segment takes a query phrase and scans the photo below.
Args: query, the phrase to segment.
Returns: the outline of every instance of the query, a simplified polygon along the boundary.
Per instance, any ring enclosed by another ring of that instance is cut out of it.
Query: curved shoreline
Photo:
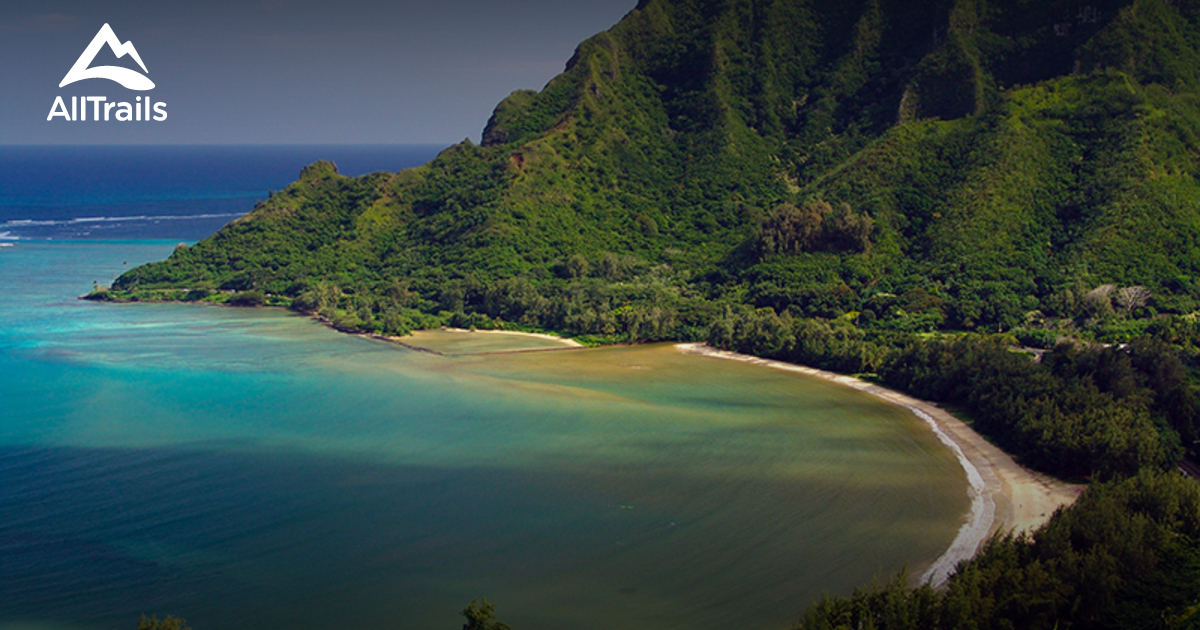
[[[928,425],[937,437],[955,456],[967,476],[971,506],[965,520],[950,547],[923,572],[918,582],[940,587],[950,578],[959,562],[972,558],[989,536],[998,531],[1018,533],[1031,532],[1046,522],[1058,508],[1072,505],[1084,487],[1067,483],[1022,467],[1012,457],[989,442],[960,420],[933,403],[916,399],[890,389],[838,373],[716,349],[702,343],[679,343],[674,346],[685,353],[748,363],[803,374],[843,385],[870,394],[908,410]],[[530,336],[558,341],[566,349],[584,347],[573,339],[540,333],[499,330],[472,330],[442,327],[448,332],[465,333],[478,332]],[[442,353],[406,343],[403,338],[342,330],[320,316],[309,314],[316,320],[338,331],[397,344],[412,350],[437,354]]]
[[[799,373],[836,383],[867,393],[908,410],[927,424],[938,438],[956,457],[967,476],[971,506],[953,542],[921,575],[919,583],[928,583],[936,587],[943,585],[961,561],[972,558],[993,532],[1031,532],[1046,522],[1058,508],[1072,505],[1083,488],[1029,470],[1016,463],[1011,456],[990,443],[964,423],[933,403],[916,399],[895,391],[848,376],[808,367],[719,350],[700,343],[687,343],[674,346],[685,353],[748,363]]]

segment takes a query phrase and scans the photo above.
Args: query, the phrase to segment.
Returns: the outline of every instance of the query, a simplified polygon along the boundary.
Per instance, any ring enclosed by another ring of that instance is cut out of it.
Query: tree
[[[160,621],[156,615],[147,618],[144,614],[141,616],[137,626],[137,630],[192,630],[186,624],[186,619],[178,618],[169,615]]]
[[[1142,286],[1132,286],[1119,289],[1116,293],[1115,302],[1129,313],[1145,306],[1151,294],[1149,290]]]
[[[809,250],[819,238],[825,218],[833,212],[832,206],[824,200],[817,200],[800,208],[788,202],[777,206],[759,227],[756,239],[760,255],[764,258],[778,254],[797,254]]]
[[[568,278],[581,278],[588,275],[590,268],[588,261],[582,256],[578,254],[574,254],[566,260],[565,266]]]
[[[1089,308],[1092,314],[1098,317],[1103,317],[1112,313],[1112,294],[1116,290],[1116,286],[1112,284],[1103,284],[1088,292],[1085,296],[1085,301]]]
[[[512,630],[509,625],[495,619],[493,604],[487,602],[486,597],[479,600],[474,600],[460,613],[468,620],[463,626],[463,630]]]

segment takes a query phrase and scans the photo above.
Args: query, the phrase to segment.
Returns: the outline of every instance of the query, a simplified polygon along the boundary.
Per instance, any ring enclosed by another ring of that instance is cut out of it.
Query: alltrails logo
[[[108,23],[105,23],[59,84],[60,88],[78,81],[89,79],[109,79],[130,90],[145,91],[153,89],[155,85],[148,77],[131,69],[115,66],[88,67],[106,43],[118,59],[128,54],[147,74],[147,68],[131,41],[122,44]],[[163,121],[167,119],[166,102],[153,103],[151,97],[137,96],[134,102],[109,102],[107,96],[96,96],[72,97],[69,111],[62,96],[57,95],[46,121],[61,117],[69,121],[88,121],[88,104],[92,104],[92,121],[144,121]]]

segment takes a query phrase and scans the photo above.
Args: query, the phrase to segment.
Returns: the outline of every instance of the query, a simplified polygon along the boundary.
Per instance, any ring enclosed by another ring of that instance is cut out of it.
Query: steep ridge
[[[518,91],[499,104],[484,130],[482,147],[464,141],[421,168],[345,179],[328,163],[313,164],[292,185],[206,241],[121,276],[108,297],[224,300],[235,290],[245,302],[268,301],[324,314],[345,328],[395,333],[441,321],[484,326],[505,323],[620,339],[699,338],[721,313],[748,306],[808,317],[852,317],[866,330],[1008,330],[1038,316],[1086,321],[1098,307],[1083,297],[1104,284],[1147,287],[1138,315],[1196,311],[1200,191],[1195,178],[1199,164],[1200,6],[1193,0],[1025,1],[645,0],[613,28],[582,43],[564,71],[539,92]]]

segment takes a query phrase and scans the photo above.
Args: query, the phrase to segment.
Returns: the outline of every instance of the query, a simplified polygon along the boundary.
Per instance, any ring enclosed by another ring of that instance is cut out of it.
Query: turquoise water
[[[683,354],[667,345],[502,355],[441,357],[340,334],[288,312],[174,305],[101,305],[74,299],[130,266],[167,256],[175,243],[80,241],[0,247],[0,627],[131,628],[140,612],[181,615],[195,628],[456,628],[459,610],[474,597],[487,596],[514,628],[782,628],[823,591],[844,593],[873,577],[932,560],[951,542],[968,503],[962,470],[915,417],[872,398],[789,373]]]

